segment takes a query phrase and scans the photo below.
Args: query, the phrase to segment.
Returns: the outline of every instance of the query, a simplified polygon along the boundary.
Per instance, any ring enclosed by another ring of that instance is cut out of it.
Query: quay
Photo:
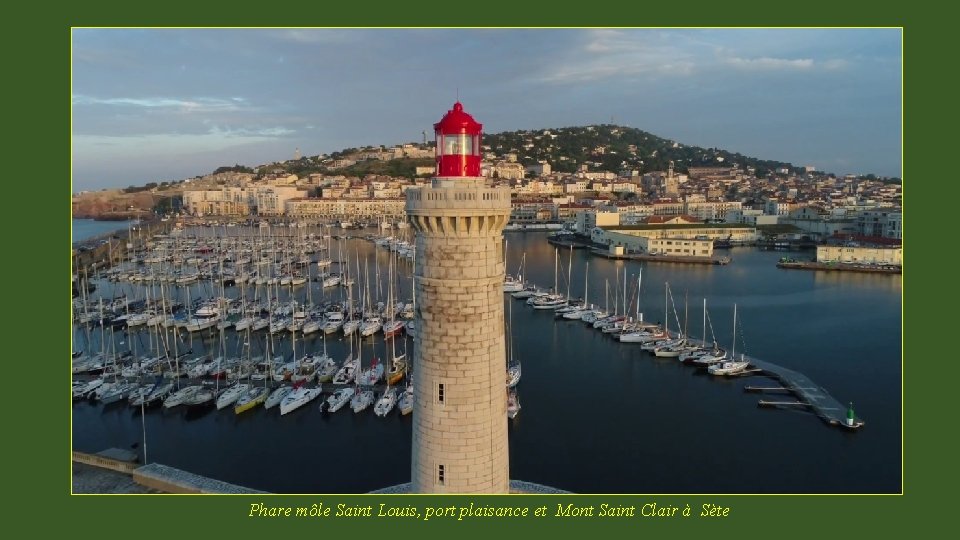
[[[205,477],[156,463],[139,466],[134,462],[136,457],[126,450],[109,449],[95,454],[73,451],[73,478],[72,493],[132,493],[221,494],[261,494],[266,492],[252,489]]]
[[[748,357],[744,358],[761,370],[760,374],[778,381],[783,386],[779,388],[761,388],[748,386],[744,388],[744,392],[776,392],[793,394],[799,401],[795,402],[770,401],[760,400],[757,406],[764,407],[798,406],[807,408],[827,424],[847,429],[857,429],[864,426],[865,422],[859,418],[854,418],[852,425],[847,425],[847,408],[830,395],[827,391],[802,374],[775,364]]]
[[[872,273],[895,274],[902,274],[902,267],[893,265],[866,265],[851,263],[830,263],[806,261],[782,261],[777,263],[777,268],[790,269],[817,270],[830,271],[842,271]]]
[[[629,254],[615,254],[603,249],[592,248],[591,253],[595,255],[602,256],[609,259],[628,260],[675,263],[710,265],[724,265],[728,264],[733,260],[729,257],[698,257],[686,256],[664,255],[638,254],[633,253]]]
[[[115,449],[111,449],[94,454],[73,451],[72,494],[265,494],[270,493],[224,482],[156,463],[139,466],[129,460],[128,451]],[[510,480],[510,494],[570,494],[571,492],[539,484],[517,480]],[[412,494],[410,482],[372,491],[371,494]]]

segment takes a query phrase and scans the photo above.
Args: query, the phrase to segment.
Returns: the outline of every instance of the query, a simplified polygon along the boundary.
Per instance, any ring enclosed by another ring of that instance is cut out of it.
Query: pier
[[[857,429],[864,426],[865,422],[859,418],[854,418],[853,425],[848,425],[846,416],[847,408],[830,395],[827,391],[802,374],[775,364],[749,357],[745,357],[751,364],[762,370],[761,375],[778,381],[783,387],[744,387],[745,392],[765,392],[788,393],[793,395],[800,401],[794,402],[759,400],[758,407],[803,407],[808,409],[829,425],[850,429]]]
[[[728,264],[733,260],[729,257],[697,257],[685,256],[663,255],[641,254],[634,253],[626,254],[614,254],[604,249],[594,248],[590,250],[592,254],[604,257],[610,259],[676,263],[710,265],[724,265]]]
[[[73,493],[168,493],[191,494],[207,493],[220,494],[260,494],[265,492],[232,484],[156,463],[137,465],[134,457],[123,455],[126,450],[110,449],[94,454],[73,451]]]
[[[891,265],[872,265],[848,263],[833,263],[794,261],[782,261],[776,264],[778,268],[789,269],[835,271],[892,274],[902,274],[902,267]]]

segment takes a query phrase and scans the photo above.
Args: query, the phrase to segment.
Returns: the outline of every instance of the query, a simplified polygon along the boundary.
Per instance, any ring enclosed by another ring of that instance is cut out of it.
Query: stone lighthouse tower
[[[482,126],[457,102],[435,126],[437,175],[429,187],[407,190],[406,210],[417,233],[415,276],[417,307],[415,318],[417,341],[414,363],[415,404],[413,412],[412,491],[418,493],[507,493],[509,489],[506,372],[503,303],[504,260],[502,234],[511,210],[509,188],[493,188],[480,174],[480,142]]]

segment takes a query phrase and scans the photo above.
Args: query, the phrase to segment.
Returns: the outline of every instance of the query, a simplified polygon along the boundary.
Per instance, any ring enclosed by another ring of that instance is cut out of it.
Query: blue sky
[[[609,123],[631,126],[686,144],[725,149],[757,157],[814,166],[830,172],[901,176],[901,32],[897,29],[523,29],[169,29],[74,29],[72,72],[74,191],[178,179],[209,173],[219,165],[252,165],[292,158],[297,147],[305,156],[332,152],[346,147],[419,141],[458,97],[488,132]]]

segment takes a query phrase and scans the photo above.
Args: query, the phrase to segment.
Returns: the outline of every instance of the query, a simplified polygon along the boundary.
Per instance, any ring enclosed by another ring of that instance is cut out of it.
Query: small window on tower
[[[444,465],[438,465],[438,484],[443,486],[445,477]]]
[[[437,393],[439,403],[442,404],[444,403],[444,384],[439,382],[438,387],[438,395]]]

